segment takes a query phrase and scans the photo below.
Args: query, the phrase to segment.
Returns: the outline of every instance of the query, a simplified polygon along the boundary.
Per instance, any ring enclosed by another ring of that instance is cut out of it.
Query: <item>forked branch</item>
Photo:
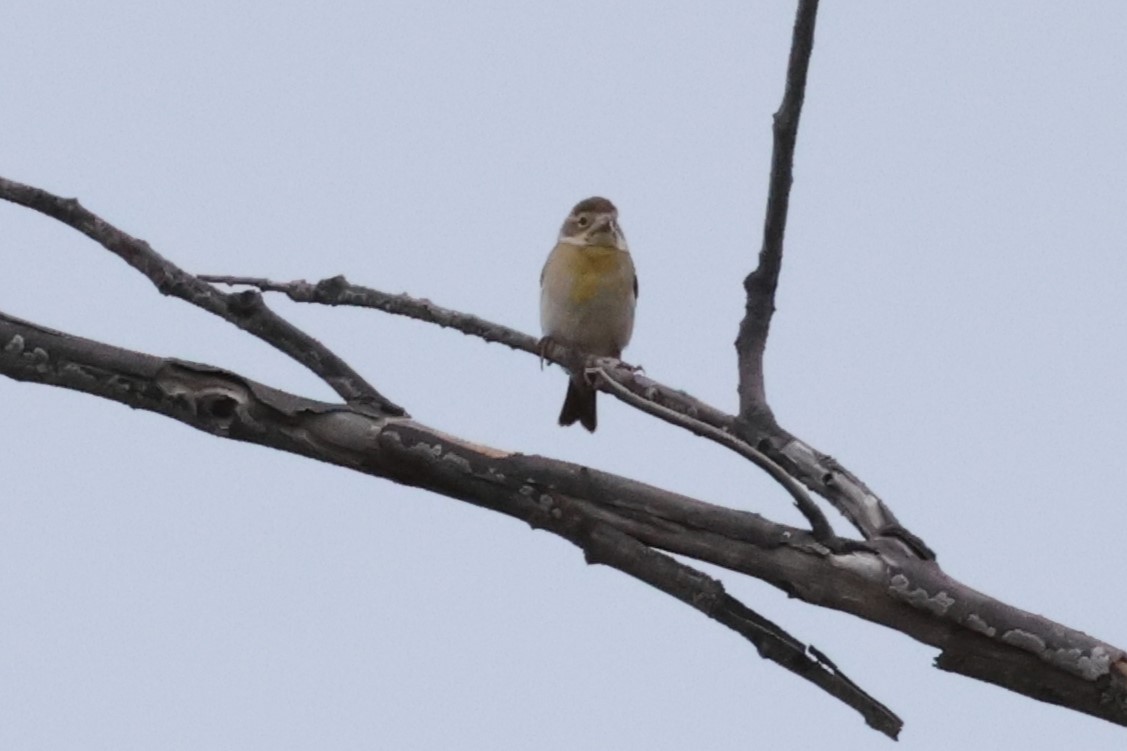
[[[0,177],[0,198],[32,209],[57,220],[89,237],[139,271],[163,294],[176,297],[232,323],[276,348],[313,372],[347,402],[369,405],[390,415],[405,415],[404,410],[381,394],[327,347],[270,310],[256,291],[226,294],[181,269],[155,251],[148,243],[121,230],[86,209],[75,199],[62,198],[44,190]]]

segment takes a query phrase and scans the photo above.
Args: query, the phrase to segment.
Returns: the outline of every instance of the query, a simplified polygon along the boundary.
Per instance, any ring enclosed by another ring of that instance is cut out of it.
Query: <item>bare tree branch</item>
[[[773,130],[774,142],[763,242],[759,255],[758,267],[743,281],[747,297],[745,315],[740,325],[736,340],[739,380],[739,415],[745,421],[773,420],[765,393],[763,360],[770,324],[775,308],[774,302],[782,260],[784,239],[793,174],[793,160],[810,59],[812,53],[818,0],[800,0],[794,26],[784,94],[781,106],[774,116]]]
[[[814,648],[797,641],[778,626],[744,605],[726,592],[720,582],[648,546],[609,525],[581,525],[580,529],[586,528],[585,534],[572,541],[584,549],[589,563],[604,563],[627,573],[673,596],[741,634],[755,645],[762,657],[769,659],[812,682],[861,714],[869,726],[896,740],[903,722],[889,709],[868,695],[837,669],[836,665]]]
[[[1064,626],[1004,604],[947,577],[936,563],[918,560],[889,539],[835,554],[804,531],[765,520],[758,515],[712,505],[611,474],[537,456],[510,453],[462,441],[405,418],[392,418],[346,405],[325,404],[278,391],[223,370],[121,350],[0,316],[0,373],[12,378],[74,389],[166,415],[215,435],[269,446],[464,500],[523,520],[571,539],[577,529],[612,529],[642,544],[758,577],[807,602],[848,612],[890,627],[941,649],[938,666],[1127,726],[1127,657],[1122,650]],[[899,723],[879,704],[843,685],[827,689],[861,711],[870,723],[891,735]],[[763,627],[739,631],[758,645],[775,630],[731,603],[709,613],[730,627],[750,619]],[[670,595],[706,603],[720,591],[701,578],[701,590],[686,590],[684,582],[666,581]],[[657,557],[646,576],[689,575]],[[636,548],[613,560],[633,576],[644,573],[625,564],[640,556]],[[778,648],[802,666],[785,638],[764,651],[770,659]],[[824,660],[806,670],[832,685]],[[596,561],[609,553],[599,544],[592,553]]]
[[[392,418],[346,405],[325,404],[282,392],[218,368],[147,355],[57,332],[0,313],[0,373],[12,378],[77,390],[170,417],[217,436],[265,445],[461,499],[519,519],[571,541],[584,550],[588,561],[614,567],[688,604],[751,641],[762,656],[805,678],[861,713],[869,725],[894,738],[903,724],[891,711],[866,694],[820,654],[726,593],[721,583],[638,540],[633,534],[649,529],[653,535],[679,534],[678,518],[694,515],[706,528],[744,527],[741,536],[784,541],[826,552],[803,532],[771,524],[757,517],[691,500],[685,505],[673,495],[614,475],[592,475],[588,469],[541,457],[518,455],[461,441],[405,418]],[[678,506],[669,519],[642,509],[660,510]],[[744,555],[757,556],[757,548],[743,542]],[[612,498],[606,492],[613,485],[627,497]],[[702,532],[707,540],[717,532]]]
[[[145,242],[126,233],[86,209],[75,199],[65,199],[43,190],[0,177],[0,198],[45,214],[85,234],[147,277],[162,294],[174,296],[224,319],[275,347],[313,372],[328,384],[337,394],[350,403],[367,404],[390,415],[405,415],[404,410],[381,394],[327,347],[271,311],[258,293],[224,294],[181,269],[160,255]]]

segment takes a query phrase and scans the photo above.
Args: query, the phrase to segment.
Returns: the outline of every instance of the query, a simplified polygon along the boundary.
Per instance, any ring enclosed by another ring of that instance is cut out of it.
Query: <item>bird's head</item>
[[[561,227],[559,241],[570,244],[617,248],[621,250],[627,250],[626,240],[617,221],[617,210],[610,200],[600,197],[591,197],[576,204]]]

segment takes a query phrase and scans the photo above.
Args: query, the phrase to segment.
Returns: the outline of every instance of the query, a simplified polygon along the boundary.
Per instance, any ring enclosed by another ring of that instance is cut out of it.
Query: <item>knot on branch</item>
[[[348,281],[344,275],[338,275],[333,277],[321,280],[314,287],[314,299],[328,301],[332,301],[340,299],[352,286]]]
[[[200,415],[224,421],[231,421],[235,416],[240,403],[228,393],[216,392],[202,396],[197,403],[197,408]]]
[[[261,293],[256,290],[245,290],[227,295],[227,306],[229,311],[235,315],[241,317],[248,317],[260,311],[264,307],[264,303]]]

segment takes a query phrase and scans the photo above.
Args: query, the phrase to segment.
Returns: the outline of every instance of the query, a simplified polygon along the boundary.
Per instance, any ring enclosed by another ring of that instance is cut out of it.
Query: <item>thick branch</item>
[[[158,253],[146,242],[127,234],[85,208],[75,199],[65,199],[38,188],[0,178],[0,198],[32,209],[58,220],[93,239],[147,277],[162,294],[174,296],[224,319],[247,331],[283,352],[316,374],[349,403],[368,404],[390,415],[405,415],[405,411],[382,395],[341,359],[324,345],[271,311],[256,292],[225,294],[184,271]]]
[[[712,505],[611,474],[537,456],[514,454],[461,441],[404,418],[389,418],[350,406],[325,404],[278,391],[225,371],[117,349],[0,316],[0,375],[74,389],[165,415],[218,436],[261,444],[430,490],[504,513],[570,538],[583,530],[612,529],[643,544],[759,577],[806,602],[842,610],[890,627],[941,649],[939,666],[1127,726],[1127,659],[1123,651],[1066,627],[999,602],[947,577],[934,562],[920,561],[890,541],[874,541],[868,548],[835,554],[804,531],[773,523],[756,515]],[[698,602],[716,601],[719,584],[700,579],[700,590],[667,579],[671,594],[683,593]],[[866,718],[882,718],[884,732],[893,732],[895,720],[879,704],[865,698]],[[752,618],[727,605],[709,614],[730,626]],[[638,576],[626,559],[649,558],[636,548],[619,549],[621,569]],[[678,572],[663,558],[657,558],[646,577]],[[753,640],[774,629],[762,622],[744,634]],[[608,555],[600,542],[588,552],[598,560]],[[613,533],[591,532],[608,543],[618,539]],[[784,638],[776,646],[797,659]],[[586,518],[573,515],[576,507],[588,513]],[[826,663],[809,669],[821,675]],[[856,699],[852,689],[835,688]]]
[[[809,680],[862,714],[870,725],[894,738],[903,724],[892,712],[861,690],[822,656],[727,594],[718,581],[638,541],[637,532],[661,535],[694,518],[710,538],[725,531],[766,544],[787,545],[826,552],[801,531],[772,524],[758,517],[679,497],[648,486],[542,457],[516,455],[460,441],[404,418],[391,418],[362,409],[307,400],[213,367],[150,356],[63,334],[0,314],[0,375],[73,389],[167,416],[215,435],[269,446],[464,500],[514,517],[567,539],[585,550],[588,561],[614,567],[686,603],[751,640],[762,656]],[[756,547],[743,543],[746,555],[756,556]],[[622,493],[617,499],[607,493],[614,486]]]
[[[739,414],[743,420],[772,420],[765,393],[763,359],[771,321],[775,308],[774,301],[781,267],[790,191],[793,180],[793,159],[810,58],[813,46],[818,0],[800,0],[794,26],[784,94],[781,106],[774,116],[773,130],[774,142],[763,241],[759,255],[758,267],[743,281],[747,297],[745,313],[736,339],[739,379]]]

